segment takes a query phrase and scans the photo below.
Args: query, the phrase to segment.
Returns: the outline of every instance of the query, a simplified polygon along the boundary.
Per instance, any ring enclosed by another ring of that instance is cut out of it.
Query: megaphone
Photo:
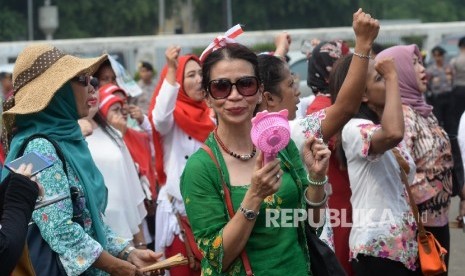
[[[277,156],[278,152],[285,148],[289,142],[290,138],[290,128],[288,120],[288,110],[286,109],[277,112],[273,112],[263,111],[258,113],[252,120],[251,138],[254,145],[264,153],[264,164],[274,160]]]

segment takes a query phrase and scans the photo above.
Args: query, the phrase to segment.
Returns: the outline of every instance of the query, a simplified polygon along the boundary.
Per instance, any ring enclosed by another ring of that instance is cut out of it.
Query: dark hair
[[[100,79],[100,75],[102,70],[104,67],[108,67],[113,68],[111,67],[111,63],[108,59],[106,60],[101,64],[97,70],[97,71],[92,75],[98,79]]]
[[[144,68],[148,70],[153,72],[154,71],[153,68],[152,64],[148,63],[150,62],[142,61],[140,64],[140,68]]]
[[[373,54],[377,55],[378,54],[386,48],[382,45],[378,43],[374,42],[372,45],[371,51],[372,49]]]
[[[461,37],[458,42],[458,47],[461,48],[463,48],[461,47],[465,48],[465,36],[463,37]]]
[[[8,78],[8,79],[12,80],[12,74],[7,72],[0,72],[0,80],[3,80]]]
[[[258,61],[260,77],[262,81],[264,86],[264,90],[269,92],[274,95],[281,97],[281,93],[279,87],[279,83],[284,80],[283,72],[286,64],[278,57],[266,54],[258,55]]]
[[[334,103],[341,88],[348,73],[349,69],[353,56],[353,54],[350,54],[339,59],[335,64],[329,78],[329,91],[331,94],[331,99],[332,103]],[[380,124],[380,120],[378,116],[374,111],[369,108],[367,104],[362,102],[359,109],[358,113],[353,118],[360,118],[369,120],[376,124]],[[341,165],[346,168],[347,166],[347,160],[342,145],[342,141],[341,132],[340,130],[337,136],[336,147],[336,156],[340,164]]]
[[[432,48],[431,52],[434,56],[434,53],[437,53],[442,56],[446,53],[446,50],[443,48],[439,46],[434,46],[436,47]]]
[[[210,77],[211,69],[216,63],[222,60],[231,59],[241,59],[251,63],[254,69],[254,75],[261,81],[259,73],[259,69],[257,55],[245,46],[240,44],[235,43],[233,44],[228,44],[224,47],[212,52],[207,56],[203,62],[202,67],[202,87],[207,91],[208,85],[211,79]]]

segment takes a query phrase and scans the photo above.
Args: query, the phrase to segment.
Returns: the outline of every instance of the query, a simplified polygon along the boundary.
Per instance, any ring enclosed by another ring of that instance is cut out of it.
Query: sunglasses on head
[[[214,99],[222,99],[226,98],[230,95],[232,91],[232,87],[235,86],[239,94],[246,97],[255,95],[258,91],[259,87],[259,82],[257,77],[253,76],[245,76],[247,77],[242,77],[238,79],[234,84],[228,79],[223,79],[211,80],[208,85],[208,91]]]
[[[78,76],[74,78],[73,77],[73,81],[75,81],[84,86],[88,86],[90,82],[91,78],[89,75],[81,75],[79,76]]]

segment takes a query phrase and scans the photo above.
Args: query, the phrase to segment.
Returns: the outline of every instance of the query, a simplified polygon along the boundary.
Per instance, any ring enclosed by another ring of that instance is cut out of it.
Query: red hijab
[[[210,110],[204,101],[197,102],[190,98],[186,93],[184,89],[184,73],[186,65],[189,60],[193,60],[200,64],[199,59],[193,55],[180,56],[178,60],[178,68],[176,72],[176,80],[180,85],[180,87],[176,102],[174,113],[174,121],[186,134],[203,143],[207,138],[209,134],[213,130],[215,126],[209,115],[210,115]],[[163,82],[166,77],[168,66],[165,65],[160,75],[160,79],[154,91],[149,108],[149,114],[148,114],[153,130],[153,137],[156,159],[155,164],[159,182],[162,184],[166,183],[166,175],[164,171],[163,152],[163,142],[161,136],[153,124],[152,112],[156,104],[156,99],[160,91]]]

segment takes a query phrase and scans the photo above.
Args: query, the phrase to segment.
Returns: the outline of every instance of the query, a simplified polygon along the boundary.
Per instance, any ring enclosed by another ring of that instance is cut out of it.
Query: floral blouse
[[[445,226],[448,222],[448,212],[450,204],[450,197],[452,190],[452,174],[453,161],[451,151],[451,145],[447,134],[442,127],[440,127],[437,120],[432,113],[426,118],[415,112],[411,107],[404,105],[403,107],[405,126],[404,140],[410,153],[413,158],[416,165],[416,175],[411,188],[413,196],[423,218],[427,218],[424,222],[424,226]]]
[[[128,241],[117,236],[108,226],[104,225],[107,239],[106,248],[103,248],[96,240],[96,234],[92,227],[92,222],[89,210],[86,207],[83,212],[84,228],[76,223],[72,222],[73,210],[71,199],[66,199],[34,211],[32,216],[33,220],[39,228],[43,238],[50,246],[54,251],[58,253],[61,261],[68,275],[79,275],[86,272],[86,275],[109,275],[103,271],[90,267],[105,249],[112,255],[116,256],[127,246]],[[54,147],[50,142],[42,138],[31,140],[25,150],[25,154],[32,151],[38,152],[53,162],[53,166],[44,170],[37,175],[37,180],[43,185],[45,192],[45,197],[50,197],[59,194],[70,194],[70,186],[76,186],[83,192],[83,187],[71,166],[67,162],[68,178],[63,169],[63,164],[57,155]]]
[[[363,119],[351,119],[344,127],[342,133],[342,145],[347,159],[350,184],[352,193],[351,202],[353,209],[353,221],[349,239],[350,259],[356,259],[358,254],[363,254],[376,257],[386,258],[403,263],[409,270],[416,270],[417,249],[416,234],[417,226],[409,204],[409,197],[400,176],[400,166],[391,150],[375,155],[369,153],[373,134],[380,129],[380,125],[373,124],[371,121]],[[410,166],[409,183],[413,180],[415,166],[403,143],[396,147]]]

